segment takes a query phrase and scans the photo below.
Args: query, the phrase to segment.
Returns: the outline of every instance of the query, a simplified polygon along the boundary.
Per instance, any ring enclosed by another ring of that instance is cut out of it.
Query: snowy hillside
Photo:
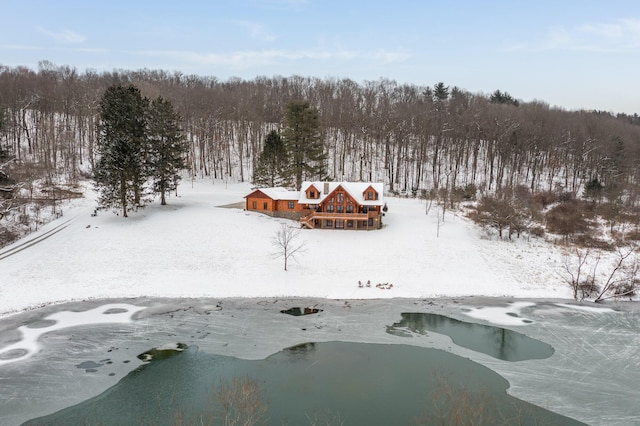
[[[64,216],[26,238],[0,251],[0,314],[4,315],[43,304],[94,298],[150,296],[183,297],[269,297],[302,296],[340,299],[476,295],[522,297],[571,298],[571,292],[562,275],[562,255],[558,248],[536,239],[507,242],[490,238],[465,218],[448,213],[438,235],[435,208],[426,216],[424,200],[388,198],[388,210],[382,231],[301,230],[299,237],[306,247],[285,273],[282,259],[274,256],[273,237],[283,220],[224,206],[240,202],[250,189],[249,184],[226,184],[222,182],[183,182],[178,195],[168,199],[169,205],[162,207],[157,202],[125,219],[110,212],[101,212],[94,217],[95,202],[89,197],[73,209],[67,209]],[[376,288],[377,283],[393,284],[391,289]],[[359,288],[358,280],[365,284],[370,279],[372,286]]]

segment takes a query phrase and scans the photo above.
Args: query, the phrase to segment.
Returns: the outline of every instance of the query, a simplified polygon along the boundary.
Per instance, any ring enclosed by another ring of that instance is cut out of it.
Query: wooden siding
[[[274,201],[270,198],[264,196],[261,192],[262,196],[257,195],[255,196],[251,195],[246,197],[246,208],[247,210],[263,212],[268,211],[266,212],[271,212],[275,211],[274,209],[275,205]],[[255,208],[252,206],[255,201]]]
[[[302,212],[303,208],[304,207],[297,202],[298,201],[292,200],[279,200],[275,201],[275,211],[292,212]],[[289,202],[293,203],[293,208],[289,208]]]

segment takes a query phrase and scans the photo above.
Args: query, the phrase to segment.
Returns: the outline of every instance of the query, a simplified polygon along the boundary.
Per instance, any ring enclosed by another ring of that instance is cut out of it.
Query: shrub
[[[572,235],[585,232],[589,230],[589,224],[584,216],[584,209],[581,203],[575,200],[563,202],[552,208],[546,215],[547,229],[551,232],[562,235],[567,238]]]
[[[636,290],[640,285],[640,280],[635,279],[637,280],[622,282],[614,286],[612,290],[614,295],[617,297],[632,297],[636,295]]]
[[[582,247],[599,249],[609,251],[613,251],[615,246],[606,241],[596,238],[595,238],[590,235],[583,234],[575,237],[575,243]]]
[[[534,203],[538,204],[540,207],[545,208],[550,205],[558,201],[556,194],[550,191],[546,191],[544,192],[538,192],[532,196]]]
[[[529,228],[529,231],[530,235],[541,238],[544,237],[545,233],[545,229],[543,227],[539,226],[533,226]]]

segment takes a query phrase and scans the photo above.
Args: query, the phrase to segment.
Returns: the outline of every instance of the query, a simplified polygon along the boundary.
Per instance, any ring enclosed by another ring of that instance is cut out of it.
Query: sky
[[[0,27],[0,64],[6,66],[26,66],[37,70],[40,60],[75,67],[81,72],[90,69],[99,71],[153,69],[216,77],[221,80],[237,77],[249,80],[259,76],[292,76],[347,79],[360,83],[383,78],[421,86],[432,86],[439,82],[475,93],[489,94],[498,89],[526,102],[536,100],[569,110],[592,109],[632,114],[640,112],[640,3],[636,0],[538,0],[534,1],[462,0],[441,1],[429,0],[252,0],[176,1],[0,0],[0,9],[4,18]]]

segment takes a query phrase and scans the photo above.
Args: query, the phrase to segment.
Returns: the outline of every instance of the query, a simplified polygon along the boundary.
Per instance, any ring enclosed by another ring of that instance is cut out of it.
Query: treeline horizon
[[[350,79],[291,76],[257,77],[251,80],[232,78],[223,81],[211,76],[188,75],[160,70],[117,70],[99,73],[90,69],[81,73],[71,66],[59,66],[43,61],[38,68],[0,66],[0,146],[13,160],[7,168],[13,180],[42,179],[48,183],[76,181],[90,176],[96,157],[97,124],[100,100],[107,88],[117,84],[134,85],[148,98],[162,97],[171,102],[181,117],[181,125],[188,143],[187,166],[191,176],[252,182],[253,171],[269,132],[282,130],[284,108],[291,100],[305,100],[318,110],[322,139],[327,159],[326,169],[329,177],[336,180],[383,181],[390,191],[425,192],[473,185],[481,191],[491,193],[510,187],[525,186],[532,192],[563,191],[579,195],[586,183],[596,180],[633,206],[639,202],[640,162],[640,116],[597,111],[570,111],[538,101],[524,102],[497,88],[492,94],[472,93],[443,82],[434,82],[433,86],[403,84],[387,79],[358,83]]]

